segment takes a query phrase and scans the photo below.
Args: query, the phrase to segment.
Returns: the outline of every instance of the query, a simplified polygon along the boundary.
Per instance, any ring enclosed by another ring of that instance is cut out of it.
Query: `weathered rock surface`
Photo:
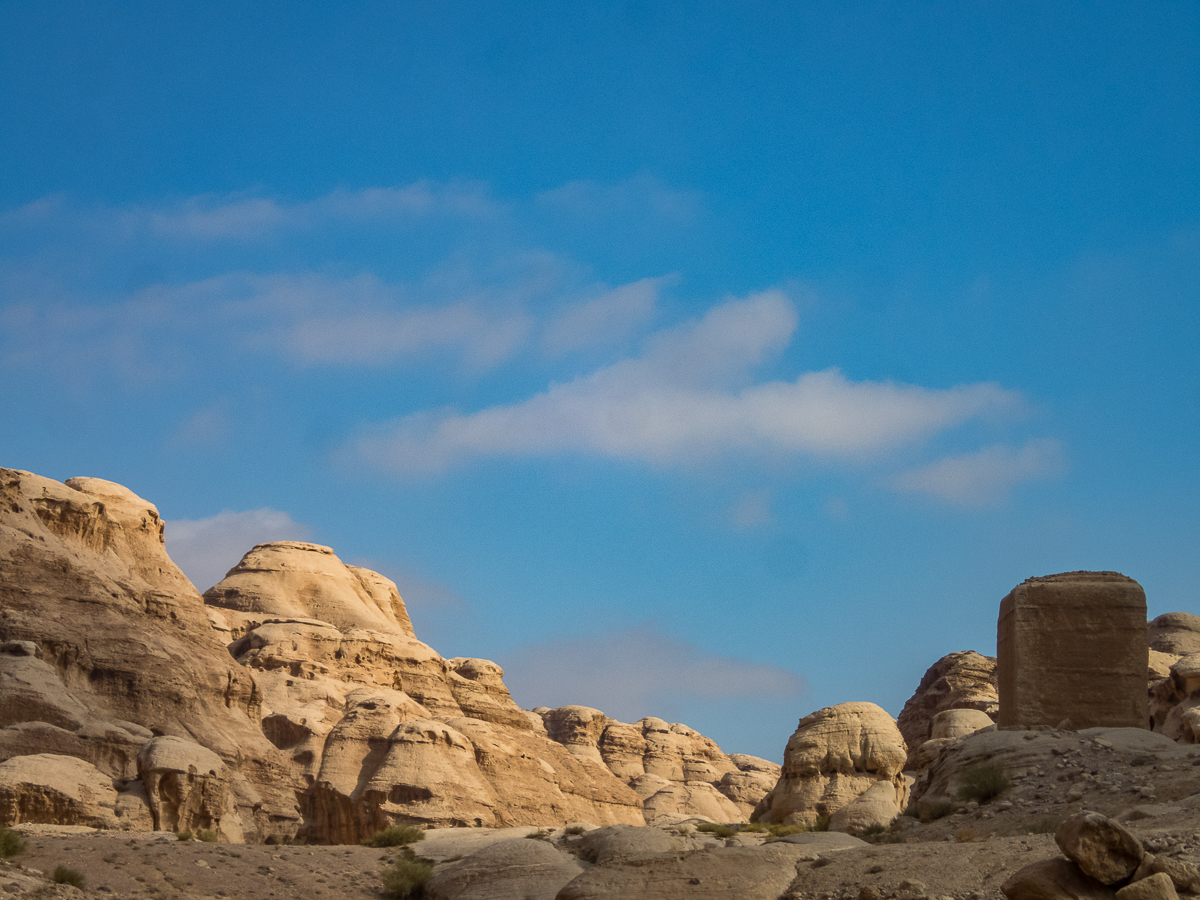
[[[584,867],[577,859],[556,849],[545,841],[533,839],[512,839],[492,844],[458,861],[438,866],[426,886],[425,895],[430,900],[554,900],[560,889],[583,871]]]
[[[1001,886],[1001,890],[1009,900],[1112,900],[1116,893],[1107,886],[1083,873],[1078,867],[1066,859],[1056,858],[1033,863],[1019,870],[1008,878]]]
[[[907,797],[907,784],[902,774],[907,755],[907,748],[896,724],[887,713],[875,704],[858,702],[827,707],[801,719],[785,750],[785,758],[779,782],[759,804],[753,815],[757,821],[785,824],[812,824],[821,816],[832,815],[864,794],[879,782],[884,784],[872,797],[872,807],[883,813],[879,799],[890,793],[891,805],[880,822],[887,825],[904,807]]]
[[[64,484],[26,472],[0,468],[0,698],[0,759],[46,753],[77,757],[121,783],[138,777],[137,758],[141,747],[155,735],[174,735],[206,746],[230,767],[230,789],[242,831],[257,837],[294,832],[299,822],[292,772],[258,726],[260,697],[248,672],[232,660],[209,624],[200,595],[167,556],[163,543],[163,524],[155,507],[122,486],[97,479],[76,478]]]
[[[933,720],[936,715],[946,710],[973,710],[984,713],[992,722],[997,717],[999,706],[995,658],[987,657],[972,651],[961,651],[946,655],[933,664],[926,672],[913,695],[906,703],[897,720],[897,725],[909,749],[909,768],[914,767],[916,750],[926,741],[939,736],[933,734]]]
[[[1055,831],[1055,841],[1065,856],[1077,865],[1087,875],[1106,885],[1112,886],[1129,879],[1141,863],[1145,852],[1137,838],[1116,821],[1097,813],[1084,812],[1066,819]]]
[[[1001,602],[998,626],[999,725],[1054,726],[1067,720],[1075,727],[1149,727],[1146,687],[1148,660],[1146,641],[1146,597],[1139,583],[1116,572],[1073,572],[1029,579],[1014,588]]]
[[[1157,873],[1127,885],[1116,892],[1117,900],[1177,900],[1177,893],[1170,877],[1164,873]]]

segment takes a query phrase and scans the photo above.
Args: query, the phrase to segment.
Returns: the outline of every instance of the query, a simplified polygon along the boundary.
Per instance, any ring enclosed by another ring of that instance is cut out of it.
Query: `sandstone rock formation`
[[[771,763],[747,757],[735,761],[694,730],[649,718],[630,726],[580,706],[529,713],[514,704],[493,661],[465,658],[445,659],[417,639],[396,585],[376,573],[342,563],[330,548],[291,541],[258,545],[202,599],[164,552],[162,522],[153,506],[119,485],[93,479],[72,479],[64,485],[26,472],[0,469],[0,760],[9,760],[0,793],[13,821],[96,822],[107,826],[216,831],[231,842],[296,834],[318,841],[355,841],[397,821],[453,825],[549,824],[577,820],[643,824],[645,816],[695,815],[742,820],[774,780]],[[53,778],[76,785],[55,793]]]
[[[932,730],[933,718],[939,713],[949,710],[974,710],[986,714],[992,722],[996,719],[999,707],[995,658],[987,657],[973,651],[961,651],[946,655],[933,664],[925,673],[912,697],[907,701],[896,722],[909,749],[908,767],[913,767],[918,749],[926,741],[934,737]]]
[[[854,827],[890,823],[906,805],[908,786],[902,774],[908,751],[894,720],[875,703],[855,702],[824,708],[801,719],[786,748],[781,777],[771,792],[756,806],[754,820],[782,824],[811,824],[823,816],[832,816],[872,789],[869,805],[865,803],[852,820]]]
[[[228,765],[232,815],[242,833],[257,838],[294,832],[299,823],[294,775],[258,725],[260,696],[246,670],[231,659],[209,624],[201,597],[165,553],[162,522],[155,507],[119,485],[97,479],[75,478],[64,484],[26,472],[0,468],[0,696],[0,759],[47,753],[81,759],[120,785],[138,778],[138,753],[156,735],[176,736],[207,747]]]
[[[1025,580],[1001,601],[998,629],[999,725],[1039,725],[1053,727],[1067,720],[1076,728],[1099,727],[1148,727],[1146,688],[1148,661],[1146,642],[1146,598],[1141,586],[1134,580],[1115,572],[1072,572]]]

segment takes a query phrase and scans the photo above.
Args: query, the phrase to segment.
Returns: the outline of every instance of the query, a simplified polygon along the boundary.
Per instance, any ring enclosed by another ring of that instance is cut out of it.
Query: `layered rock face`
[[[970,710],[985,714],[986,722],[976,718],[980,728],[995,721],[999,707],[997,686],[996,659],[984,656],[973,651],[962,651],[945,655],[927,670],[913,695],[906,703],[897,720],[898,727],[909,749],[908,768],[917,766],[917,753],[926,740],[948,736],[933,734],[933,721],[938,714],[952,710]]]
[[[685,727],[650,718],[631,726],[578,706],[530,713],[515,706],[495,662],[466,658],[445,659],[417,639],[396,585],[376,573],[342,563],[330,548],[290,541],[258,545],[203,599],[166,555],[158,510],[123,487],[94,479],[73,479],[63,484],[25,472],[0,469],[0,815],[9,820],[176,830],[214,829],[231,842],[299,834],[315,841],[356,841],[389,824],[512,825],[588,821],[598,824],[643,824],[646,816],[701,815],[728,820],[742,819],[775,780],[771,762],[726,756],[715,743]]]
[[[1146,597],[1139,583],[1116,572],[1074,572],[1029,579],[1016,587],[1002,600],[998,625],[999,725],[1055,726],[1068,720],[1072,727],[1148,727],[1146,688],[1148,657],[1146,645]]]
[[[165,553],[162,522],[155,507],[120,485],[91,478],[74,478],[64,484],[26,472],[0,468],[0,759],[46,754],[84,761],[107,780],[131,819],[150,819],[150,808],[159,801],[140,780],[139,753],[155,736],[171,736],[209,749],[227,767],[226,831],[255,838],[294,833],[300,821],[294,789],[299,785],[288,764],[258,728],[260,696],[250,675],[230,658],[220,638],[210,628],[201,596]],[[50,805],[13,800],[21,816],[55,818]],[[28,784],[27,798],[38,794],[36,779]],[[21,793],[9,772],[10,797]]]
[[[1149,624],[1151,675],[1149,691],[1150,719],[1153,730],[1182,743],[1200,743],[1200,616],[1177,612],[1160,615]]]
[[[823,816],[832,816],[831,828],[842,830],[890,823],[906,805],[908,787],[902,772],[907,756],[906,744],[895,722],[883,709],[872,703],[854,702],[824,708],[801,719],[786,748],[781,776],[774,789],[756,806],[754,820],[782,824],[811,824]]]

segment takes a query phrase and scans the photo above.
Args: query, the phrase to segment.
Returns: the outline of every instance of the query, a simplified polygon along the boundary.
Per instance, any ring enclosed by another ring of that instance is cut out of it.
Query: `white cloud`
[[[506,683],[518,704],[526,708],[575,704],[598,708],[614,719],[631,722],[673,706],[680,697],[707,700],[798,697],[806,690],[802,678],[786,668],[712,654],[643,625],[620,631],[553,641],[524,647],[502,660]]]
[[[893,488],[905,492],[925,493],[957,505],[980,506],[1003,501],[1015,485],[1054,476],[1065,467],[1063,450],[1059,442],[1051,439],[1030,440],[1020,449],[999,445],[986,448],[974,453],[944,458],[924,467],[903,473],[894,479]]]
[[[352,453],[374,465],[401,473],[437,472],[479,456],[545,456],[573,452],[662,464],[712,457],[727,453],[786,454],[850,457],[880,452],[986,414],[1019,406],[1019,395],[988,383],[936,390],[887,382],[851,382],[835,370],[804,374],[795,381],[748,384],[752,369],[787,345],[798,322],[794,308],[782,292],[770,291],[713,308],[701,320],[657,334],[640,358],[624,360],[573,382],[555,386],[525,401],[466,414],[445,410],[423,411],[363,435],[352,444]]]
[[[166,548],[172,559],[196,586],[202,592],[219,582],[255,544],[279,540],[306,540],[311,532],[308,527],[293,520],[287,513],[267,508],[242,512],[224,511],[208,518],[196,520],[170,520],[165,523]]]
[[[648,174],[640,174],[613,184],[582,180],[571,182],[537,195],[537,202],[544,207],[568,213],[581,219],[620,218],[633,222],[642,221],[648,216],[661,220],[687,222],[696,218],[702,207],[701,197],[698,193],[672,189]]]
[[[675,275],[656,278],[647,278],[609,290],[593,298],[566,306],[543,328],[543,344],[551,355],[559,355],[597,344],[611,344],[628,338],[653,316],[661,287],[676,281]]]

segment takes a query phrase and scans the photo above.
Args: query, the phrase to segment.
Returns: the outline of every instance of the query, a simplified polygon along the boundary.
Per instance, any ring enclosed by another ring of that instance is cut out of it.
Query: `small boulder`
[[[1095,812],[1083,812],[1066,819],[1056,830],[1055,841],[1064,854],[1086,874],[1106,885],[1113,885],[1125,881],[1137,870],[1145,852],[1136,837],[1114,820]]]
[[[1117,900],[1177,900],[1178,896],[1171,877],[1164,873],[1157,873],[1126,886],[1116,892]]]
[[[1112,889],[1085,874],[1074,864],[1066,859],[1055,858],[1030,864],[1010,876],[1001,886],[1002,893],[1010,900],[1112,900],[1116,895]]]

